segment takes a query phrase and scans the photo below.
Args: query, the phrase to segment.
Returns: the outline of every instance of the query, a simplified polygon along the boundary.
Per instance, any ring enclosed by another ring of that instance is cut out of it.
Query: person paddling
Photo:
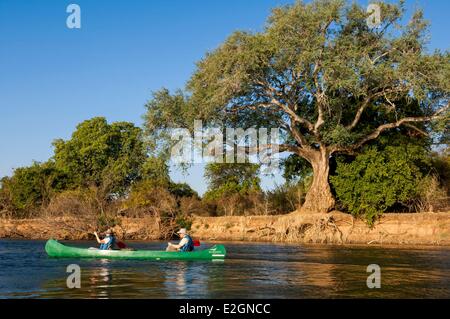
[[[97,241],[100,245],[99,249],[102,250],[110,250],[115,248],[116,240],[116,239],[111,229],[109,229],[106,231],[105,238],[101,239],[99,237],[96,231],[94,234],[96,238]]]
[[[166,251],[175,251],[186,252],[190,252],[194,250],[194,244],[193,240],[184,227],[177,232],[181,239],[179,243],[180,244],[173,244],[169,241]]]

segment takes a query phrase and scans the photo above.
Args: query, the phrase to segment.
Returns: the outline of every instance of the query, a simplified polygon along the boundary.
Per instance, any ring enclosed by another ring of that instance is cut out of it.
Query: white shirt
[[[179,247],[181,248],[185,245],[188,244],[189,241],[188,241],[187,237],[185,237],[181,239],[179,243]]]

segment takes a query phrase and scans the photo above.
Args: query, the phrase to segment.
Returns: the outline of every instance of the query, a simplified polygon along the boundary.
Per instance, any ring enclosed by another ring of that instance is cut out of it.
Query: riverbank
[[[350,215],[337,212],[328,214],[292,214],[284,216],[259,216],[243,217],[239,216],[223,217],[194,217],[191,230],[192,235],[202,240],[215,241],[256,241],[302,243],[384,245],[439,245],[446,246],[450,245],[450,213],[390,214],[386,214],[370,229],[365,222],[353,219]],[[71,218],[53,218],[51,219],[0,220],[0,238],[44,239],[53,238],[63,240],[82,240],[93,239],[87,226],[82,221]],[[157,221],[151,218],[122,218],[115,230],[119,237],[128,240],[159,240],[161,234]]]

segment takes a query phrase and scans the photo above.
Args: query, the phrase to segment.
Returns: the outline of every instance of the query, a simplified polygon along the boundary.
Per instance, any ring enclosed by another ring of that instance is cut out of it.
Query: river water
[[[424,298],[450,298],[450,248],[420,248],[290,245],[283,245],[256,243],[224,243],[228,251],[227,259],[222,262],[180,262],[117,260],[78,260],[49,258],[44,251],[45,241],[0,240],[0,298],[217,298]],[[371,289],[367,288],[367,266],[375,263],[381,267],[381,289]],[[67,267],[71,264],[78,264],[81,269],[81,289],[67,289]],[[138,249],[150,249],[161,250],[166,244],[161,242],[146,243],[132,242],[132,246]],[[95,243],[83,242],[66,242],[70,245],[88,247]],[[206,248],[210,245],[202,243]]]

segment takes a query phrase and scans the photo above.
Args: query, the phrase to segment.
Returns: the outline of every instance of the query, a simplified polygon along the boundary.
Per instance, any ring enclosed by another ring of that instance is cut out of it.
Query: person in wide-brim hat
[[[180,236],[181,240],[178,244],[174,244],[170,242],[169,241],[166,251],[173,251],[190,252],[194,250],[194,243],[192,238],[191,237],[187,232],[186,228],[182,228],[176,233]]]

